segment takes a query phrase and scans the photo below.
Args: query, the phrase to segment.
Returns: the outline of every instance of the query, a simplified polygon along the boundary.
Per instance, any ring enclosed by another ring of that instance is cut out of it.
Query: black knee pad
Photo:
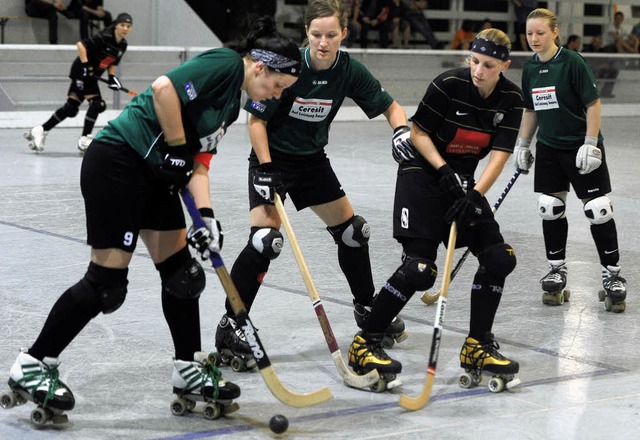
[[[89,266],[85,279],[91,284],[93,293],[97,296],[101,306],[101,310],[104,314],[108,314],[117,310],[124,302],[126,298],[128,281],[127,279],[128,269],[111,269],[96,265],[92,262]]]
[[[92,115],[97,115],[105,111],[106,109],[106,102],[99,97],[94,97],[89,100],[89,104],[88,113]]]
[[[434,262],[428,259],[420,257],[404,256],[402,265],[396,270],[396,275],[401,277],[416,291],[426,290],[430,288],[434,285],[437,275],[437,268]]]
[[[68,98],[66,103],[64,104],[62,108],[62,112],[64,116],[70,118],[74,117],[78,114],[79,110],[79,107],[81,103],[77,100],[76,99]]]
[[[195,258],[190,258],[176,271],[171,274],[163,273],[163,269],[160,269],[160,275],[163,280],[162,285],[162,292],[181,299],[198,299],[204,290],[206,285],[206,276],[202,267]]]
[[[488,271],[499,276],[506,277],[516,268],[516,257],[515,252],[511,246],[502,242],[484,251],[478,255],[479,263]]]
[[[352,248],[365,247],[370,239],[370,227],[364,218],[358,215],[354,215],[352,218],[342,224],[335,226],[326,228],[331,235],[338,246],[345,245]]]
[[[283,236],[278,229],[272,228],[264,228],[252,227],[249,239],[249,245],[255,249],[259,254],[269,258],[269,260],[273,260],[279,256],[283,246]]]

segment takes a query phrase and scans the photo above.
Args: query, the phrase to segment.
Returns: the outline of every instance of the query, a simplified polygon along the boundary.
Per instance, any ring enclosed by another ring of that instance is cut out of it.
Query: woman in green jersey
[[[566,199],[571,184],[583,204],[584,212],[591,224],[591,232],[599,255],[604,290],[599,294],[607,311],[621,312],[625,310],[626,282],[620,275],[618,240],[611,201],[607,196],[611,187],[601,131],[601,102],[593,73],[583,58],[575,52],[558,46],[558,20],[549,9],[538,8],[530,13],[527,20],[527,40],[534,54],[523,68],[522,85],[526,108],[517,145],[514,150],[514,164],[527,171],[534,161],[530,149],[531,140],[537,130],[534,189],[539,194],[538,211],[543,220],[543,234],[550,271],[541,281],[543,292],[543,303],[560,305],[568,294],[564,291],[567,281],[566,249],[568,226],[565,210]]]
[[[128,267],[139,236],[145,244],[161,278],[163,312],[170,329],[175,349],[173,389],[179,396],[197,400],[229,402],[241,394],[238,385],[222,381],[219,371],[194,354],[201,350],[198,300],[206,284],[203,269],[188,251],[187,239],[204,260],[223,246],[221,230],[212,210],[208,175],[209,163],[227,129],[238,117],[242,89],[254,100],[278,98],[284,89],[296,81],[300,71],[300,55],[297,43],[276,32],[273,19],[262,19],[256,23],[246,39],[233,48],[220,48],[204,52],[158,78],[150,87],[131,101],[120,115],[99,132],[86,151],[81,169],[81,188],[85,203],[87,223],[87,241],[91,248],[91,261],[84,277],[61,296],[53,307],[38,338],[29,349],[21,352],[11,370],[9,383],[14,392],[51,412],[73,409],[75,402],[72,392],[58,378],[58,356],[86,325],[101,312],[107,314],[116,311],[126,299]],[[186,229],[181,202],[177,190],[186,186],[191,192],[207,227]]]

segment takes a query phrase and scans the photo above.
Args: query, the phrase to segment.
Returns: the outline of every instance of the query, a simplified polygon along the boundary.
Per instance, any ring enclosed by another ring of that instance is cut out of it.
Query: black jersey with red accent
[[[492,149],[512,153],[517,137],[524,107],[521,89],[515,84],[502,75],[490,97],[482,98],[472,81],[469,66],[447,71],[435,78],[428,88],[411,121],[428,134],[442,157],[449,164],[460,174],[473,175],[480,160],[489,154]],[[423,158],[427,171],[436,172]]]
[[[118,43],[115,37],[115,27],[108,27],[102,31],[88,38],[82,40],[82,43],[86,49],[89,63],[94,68],[94,76],[101,76],[106,69],[113,65],[118,65],[128,46],[127,40],[124,38]],[[73,62],[69,76],[72,79],[82,79],[82,63],[78,56]]]

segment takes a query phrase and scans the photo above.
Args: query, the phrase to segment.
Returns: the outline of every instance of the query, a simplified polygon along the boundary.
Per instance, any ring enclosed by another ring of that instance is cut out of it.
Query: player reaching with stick
[[[200,400],[232,400],[240,395],[239,386],[222,380],[219,369],[193,358],[201,349],[199,297],[205,286],[205,272],[188,250],[187,239],[205,261],[211,252],[219,252],[222,245],[221,229],[212,209],[208,174],[210,161],[227,129],[239,116],[241,89],[256,101],[277,97],[296,81],[300,71],[300,53],[297,43],[276,32],[274,20],[267,18],[257,21],[246,39],[232,48],[213,49],[202,53],[160,77],[145,91],[133,98],[120,115],[99,132],[87,150],[82,163],[81,182],[87,217],[87,241],[91,248],[91,261],[84,277],[64,293],[54,305],[37,340],[27,349],[22,350],[11,370],[9,383],[14,392],[52,411],[71,410],[75,402],[72,392],[58,378],[58,357],[65,348],[96,315],[114,313],[124,302],[127,294],[128,268],[139,237],[143,240],[162,280],[162,306],[175,346],[173,389],[176,394]],[[206,227],[187,229],[178,190],[186,186],[190,190]]]
[[[518,372],[518,363],[501,355],[492,333],[494,318],[500,302],[506,278],[516,266],[514,250],[505,243],[489,204],[484,196],[499,176],[515,145],[523,109],[523,101],[520,89],[502,74],[512,64],[509,59],[511,42],[501,30],[488,29],[480,32],[473,41],[467,67],[446,71],[432,81],[412,118],[411,140],[416,149],[393,144],[393,156],[399,162],[394,205],[393,234],[403,247],[402,263],[380,290],[361,334],[357,334],[348,354],[356,359],[365,371],[371,368],[361,347],[381,333],[415,293],[433,287],[437,272],[435,262],[440,242],[447,243],[450,223],[455,220],[458,230],[457,247],[467,246],[480,262],[472,284],[471,297],[470,329],[460,354],[461,366],[479,376],[482,371],[510,375]],[[490,154],[489,160],[476,183],[474,174],[480,160]]]

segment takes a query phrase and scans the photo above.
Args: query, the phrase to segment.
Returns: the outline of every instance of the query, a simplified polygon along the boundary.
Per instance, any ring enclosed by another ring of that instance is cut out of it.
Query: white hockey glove
[[[122,85],[119,79],[114,75],[109,74],[107,87],[111,89],[116,91],[121,89]]]
[[[576,156],[576,166],[579,170],[580,175],[588,174],[597,169],[602,164],[602,152],[597,146],[597,137],[585,136],[585,140],[583,145],[579,149]]]
[[[205,261],[209,259],[211,252],[215,253],[219,253],[222,247],[223,241],[223,236],[220,222],[215,219],[212,208],[200,208],[199,211],[205,226],[196,229],[194,225],[191,226],[187,234],[187,240],[190,246],[194,248],[199,254],[201,259]]]
[[[534,161],[534,157],[530,150],[531,139],[519,138],[518,139],[513,152],[513,161],[516,168],[523,170],[523,172],[528,173]]]
[[[398,126],[394,131],[392,141],[392,155],[395,161],[400,164],[415,158],[417,153],[410,139],[410,128],[404,124],[403,126]]]

